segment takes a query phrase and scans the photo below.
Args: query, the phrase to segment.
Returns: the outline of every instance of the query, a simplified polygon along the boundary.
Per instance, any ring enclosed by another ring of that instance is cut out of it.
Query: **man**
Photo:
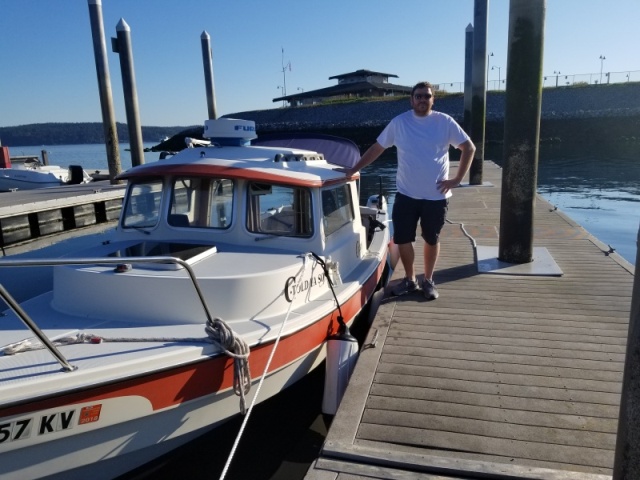
[[[374,143],[353,167],[344,171],[350,175],[372,163],[388,148],[395,144],[397,149],[398,165],[396,180],[397,191],[392,216],[394,231],[394,242],[398,245],[400,257],[406,275],[401,284],[393,290],[393,295],[402,295],[419,289],[414,269],[415,252],[413,247],[418,221],[420,222],[424,246],[424,280],[422,286],[424,297],[434,301],[439,295],[433,281],[433,274],[439,253],[439,235],[444,225],[451,189],[459,185],[469,169],[475,152],[475,146],[459,125],[448,115],[433,110],[434,96],[432,85],[427,82],[420,82],[413,87],[410,99],[412,109],[393,118]],[[456,176],[449,180],[449,162],[448,151],[450,145],[461,150],[460,164]]]

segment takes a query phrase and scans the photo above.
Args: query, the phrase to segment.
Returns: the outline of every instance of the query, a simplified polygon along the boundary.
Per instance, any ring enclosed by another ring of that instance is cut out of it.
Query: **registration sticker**
[[[96,422],[99,420],[102,404],[98,404],[96,405],[86,406],[81,409],[78,424],[81,425],[89,423]]]

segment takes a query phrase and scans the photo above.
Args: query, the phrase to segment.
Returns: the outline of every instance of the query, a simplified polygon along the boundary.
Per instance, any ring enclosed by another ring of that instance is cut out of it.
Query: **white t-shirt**
[[[378,137],[377,142],[386,149],[395,144],[398,152],[398,164],[396,180],[398,192],[416,199],[439,200],[451,197],[451,190],[444,195],[438,190],[437,181],[448,179],[449,169],[449,158],[448,154],[449,146],[457,147],[470,138],[455,121],[452,117],[446,114],[432,110],[429,115],[422,117],[416,115],[412,109],[393,118]]]

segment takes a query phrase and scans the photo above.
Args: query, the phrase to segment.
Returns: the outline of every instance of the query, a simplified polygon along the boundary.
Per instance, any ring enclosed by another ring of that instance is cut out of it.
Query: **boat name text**
[[[298,282],[297,283],[295,277],[290,277],[287,281],[285,285],[285,297],[288,302],[292,302],[296,295],[308,290],[314,286],[319,286],[324,284],[325,280],[325,273],[320,273],[308,279]]]

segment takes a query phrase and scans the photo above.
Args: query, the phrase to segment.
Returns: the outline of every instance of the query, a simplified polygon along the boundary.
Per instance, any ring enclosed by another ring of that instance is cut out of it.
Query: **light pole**
[[[490,57],[495,55],[493,53],[492,51],[491,53],[487,55],[487,90],[489,90],[489,83],[488,85],[489,79],[489,75],[490,61]]]
[[[289,60],[286,65],[284,62],[284,50],[285,49],[281,48],[282,54],[282,62],[283,84],[283,95],[286,96],[286,90],[287,92],[286,85],[286,73],[287,67],[291,72],[291,63]]]
[[[558,78],[561,73],[560,71],[555,71],[553,72],[556,76],[556,89],[558,86]]]
[[[498,71],[498,90],[500,90],[501,76],[501,67],[499,66],[495,66],[491,67],[492,70],[497,69]]]
[[[604,55],[600,55],[599,58],[601,61],[600,78],[600,84],[602,84],[602,79],[603,67],[603,63],[606,58]]]

